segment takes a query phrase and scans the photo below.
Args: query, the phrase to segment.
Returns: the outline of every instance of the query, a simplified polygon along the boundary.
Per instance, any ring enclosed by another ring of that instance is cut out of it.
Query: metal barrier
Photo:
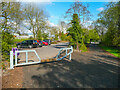
[[[69,60],[71,60],[71,54],[73,51],[73,47],[72,46],[69,48],[61,48],[57,56],[56,57],[57,60],[61,60],[69,55]],[[65,50],[66,51],[66,55],[61,58],[58,58],[61,53],[62,50]],[[68,54],[67,51],[70,50],[70,52]]]
[[[15,51],[15,64],[14,66],[13,58],[13,51],[10,51],[10,69],[13,69],[15,65],[16,66],[24,65],[35,64],[36,64],[41,62],[41,60],[36,51],[34,50],[24,50],[20,51]],[[26,63],[24,63],[18,64],[17,55],[17,53],[21,53],[22,52],[26,52]],[[34,52],[38,58],[40,60],[37,62],[28,62],[28,52]]]
[[[10,51],[10,69],[13,69],[14,67],[15,66],[25,65],[34,64],[41,63],[41,58],[40,58],[35,50],[22,50],[20,51],[15,51],[15,64],[14,66],[14,62],[13,58],[14,54],[13,51]],[[71,45],[71,48],[61,48],[57,56],[56,57],[57,60],[61,60],[69,55],[69,60],[71,60],[71,53],[73,52],[73,48]],[[28,62],[28,52],[34,52],[38,58],[40,60],[37,62]],[[18,58],[17,60],[18,53],[22,53],[20,52],[26,52],[26,62],[24,63],[18,64]],[[66,55],[61,58],[58,58],[61,53],[62,50],[65,50],[66,51]],[[68,54],[67,51],[70,50],[70,51]]]

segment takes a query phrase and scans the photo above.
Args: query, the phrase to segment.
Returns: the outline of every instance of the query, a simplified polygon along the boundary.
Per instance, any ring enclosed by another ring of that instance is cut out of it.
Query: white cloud
[[[50,26],[54,27],[58,27],[59,26],[55,24],[50,22],[51,21],[47,21],[47,24]]]
[[[103,9],[105,8],[101,7],[96,10],[100,11],[105,10]]]

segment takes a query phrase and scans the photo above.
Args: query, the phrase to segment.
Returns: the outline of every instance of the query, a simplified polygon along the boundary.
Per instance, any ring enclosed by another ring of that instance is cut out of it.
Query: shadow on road
[[[64,48],[65,48],[69,45],[56,45],[52,47],[59,49]]]
[[[72,55],[72,60],[73,61],[69,62],[65,60],[60,61],[56,62],[41,64],[36,65],[38,66],[29,67],[25,67],[24,70],[26,70],[23,72],[27,73],[26,78],[25,76],[24,78],[26,79],[28,74],[29,76],[30,76],[31,82],[25,81],[23,86],[26,87],[51,88],[78,88],[76,87],[83,88],[117,88],[118,86],[118,69],[119,67],[117,65],[109,63],[104,62],[110,60],[114,60],[110,58],[112,57],[108,57],[101,56],[101,53],[98,51],[100,50],[98,47],[92,48],[90,46],[90,48],[92,52],[88,53],[82,53],[74,52]],[[35,86],[29,86],[29,83],[33,83],[31,84]],[[33,75],[31,72],[35,72]],[[98,52],[96,53],[97,52],[93,52],[97,50]],[[26,72],[27,69],[28,71],[28,72]],[[29,69],[31,71],[29,72]],[[96,50],[94,50],[95,48]],[[100,58],[102,57],[102,59]]]
[[[38,67],[37,69],[38,73],[40,69],[52,69],[51,71],[43,75],[34,75],[31,77],[35,82],[35,84],[38,84],[38,87],[63,87],[68,88],[83,87],[90,88],[88,87],[97,88],[113,88],[118,87],[118,67],[113,65],[104,63],[100,63],[97,61],[90,61],[90,63],[83,63],[80,59],[76,60],[72,59],[72,62],[64,61],[62,61],[54,63],[48,64],[44,64],[43,67]]]
[[[60,43],[52,47],[59,49],[69,47],[67,46],[71,43],[67,42],[65,43]]]

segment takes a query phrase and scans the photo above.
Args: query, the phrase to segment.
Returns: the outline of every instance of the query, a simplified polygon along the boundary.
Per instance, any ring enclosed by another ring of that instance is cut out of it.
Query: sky
[[[48,19],[49,19],[50,22],[56,25],[60,23],[58,22],[64,20],[63,16],[64,16],[66,11],[72,6],[70,5],[74,2],[53,2],[45,6],[46,11],[48,11],[49,15],[50,15]],[[106,4],[108,3],[106,2],[85,2],[83,3],[88,3],[89,4],[89,8],[88,9],[90,12],[92,16],[91,17],[91,21],[97,20],[98,16],[98,12],[99,14],[103,9],[104,11],[105,5]]]
[[[63,21],[68,23],[68,22],[65,18],[64,20],[64,16],[66,12],[71,6],[72,3],[76,1],[77,0],[16,0],[24,3],[25,3],[29,2],[34,3],[40,8],[41,8],[45,9],[43,10],[47,12],[46,14],[48,15],[48,21],[51,26],[58,26],[60,21]],[[89,9],[91,16],[92,14],[91,19],[92,20],[88,21],[90,23],[86,23],[83,25],[88,26],[94,21],[97,20],[98,16],[98,15],[101,11],[105,9],[105,5],[109,2],[111,1],[115,2],[120,0],[78,0],[80,1],[84,1],[83,4],[84,4],[88,3],[89,5],[88,11]],[[30,35],[30,32],[29,33]]]
[[[48,21],[51,26],[58,26],[60,22],[60,21],[64,21],[68,23],[68,22],[65,18],[64,20],[64,16],[66,12],[71,6],[71,4],[74,2],[34,2],[39,8],[43,8],[47,13],[46,13],[48,16]],[[109,2],[83,2],[83,4],[89,3],[87,4],[89,4],[89,8],[88,9],[90,12],[92,16],[91,15],[91,20],[84,24],[85,27],[86,25],[86,27],[90,25],[93,21],[97,20],[98,16],[98,15],[101,11],[105,9],[105,5]]]

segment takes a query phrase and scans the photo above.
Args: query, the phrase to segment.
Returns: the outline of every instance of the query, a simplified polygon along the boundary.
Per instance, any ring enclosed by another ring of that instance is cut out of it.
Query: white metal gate
[[[22,50],[20,51],[15,51],[15,65],[14,62],[13,55],[13,51],[10,51],[10,69],[13,69],[15,67],[13,66],[27,65],[34,64],[41,63],[41,58],[40,58],[35,50]],[[57,60],[61,60],[69,55],[69,60],[71,60],[71,54],[73,51],[73,47],[72,46],[69,48],[61,48],[57,56],[56,57]],[[40,61],[34,62],[28,62],[28,52],[34,52],[39,60]],[[17,53],[22,53],[20,52],[25,52],[26,54],[26,60],[25,61],[27,62],[19,64],[18,63],[18,58]],[[64,56],[61,58],[59,58],[59,54],[60,55],[62,50],[65,50],[66,52],[65,56]],[[68,54],[67,51],[70,50],[70,51]]]

